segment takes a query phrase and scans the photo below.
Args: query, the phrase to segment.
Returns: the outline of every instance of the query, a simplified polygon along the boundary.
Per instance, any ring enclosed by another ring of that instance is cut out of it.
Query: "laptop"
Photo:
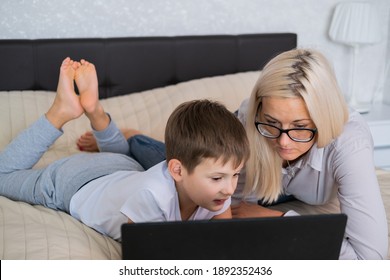
[[[338,259],[345,230],[347,218],[346,214],[321,214],[319,215],[312,215],[281,217],[233,219],[225,220],[204,220],[177,222],[162,222],[123,224],[121,228],[122,238],[122,258],[136,260],[260,260],[325,260]]]

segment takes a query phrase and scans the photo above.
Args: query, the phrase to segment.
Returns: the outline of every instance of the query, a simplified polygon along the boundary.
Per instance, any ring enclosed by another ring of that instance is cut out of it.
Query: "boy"
[[[179,106],[172,114],[168,121],[166,131],[166,146],[167,160],[145,171],[137,161],[126,155],[129,151],[128,143],[103,108],[98,99],[98,82],[94,65],[84,60],[77,62],[66,57],[61,66],[56,98],[47,113],[13,140],[0,155],[0,195],[34,204],[40,204],[50,208],[66,211],[78,220],[100,232],[119,240],[121,224],[128,222],[173,221],[203,219],[231,218],[230,205],[230,198],[236,187],[239,173],[249,155],[248,142],[244,128],[235,116],[220,104],[204,100],[185,103]],[[100,149],[103,153],[74,155],[57,161],[42,169],[32,169],[33,166],[61,134],[63,125],[79,117],[84,113],[89,119]],[[73,85],[75,81],[81,95],[76,96]]]

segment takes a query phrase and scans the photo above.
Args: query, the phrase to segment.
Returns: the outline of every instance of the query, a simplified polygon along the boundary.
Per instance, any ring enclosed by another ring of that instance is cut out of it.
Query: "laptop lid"
[[[321,214],[300,216],[265,218],[253,218],[222,220],[203,220],[179,222],[161,222],[126,224],[122,225],[122,259],[153,260],[199,260],[203,259],[218,260],[226,259],[249,260],[288,260],[292,259],[303,260],[309,260],[314,259],[319,260],[338,259],[345,230],[347,216],[343,214]]]

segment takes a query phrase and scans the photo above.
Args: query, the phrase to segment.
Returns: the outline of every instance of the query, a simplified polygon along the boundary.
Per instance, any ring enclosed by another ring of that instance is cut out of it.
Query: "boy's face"
[[[218,160],[207,158],[202,161],[193,171],[190,175],[185,168],[182,168],[182,179],[178,186],[179,196],[182,204],[183,203],[198,205],[211,211],[217,211],[221,210],[226,200],[229,199],[236,189],[239,175],[244,163],[242,163],[236,169],[233,164],[233,160],[228,161],[226,164],[222,164],[222,160]]]

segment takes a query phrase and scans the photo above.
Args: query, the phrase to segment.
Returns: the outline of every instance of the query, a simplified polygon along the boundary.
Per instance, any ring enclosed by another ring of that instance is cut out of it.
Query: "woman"
[[[349,112],[338,85],[333,71],[325,57],[317,51],[297,49],[283,53],[271,60],[264,68],[254,88],[250,99],[242,104],[238,113],[240,120],[245,123],[251,150],[251,156],[246,166],[246,176],[245,185],[241,184],[235,194],[245,197],[254,195],[269,203],[275,202],[282,196],[292,196],[299,200],[312,205],[326,204],[336,194],[340,204],[340,210],[348,216],[345,238],[341,250],[340,259],[379,259],[387,257],[387,230],[386,216],[375,172],[373,157],[373,145],[369,128],[359,113],[353,111]],[[255,205],[241,204],[234,214],[241,216],[262,216],[262,207]]]
[[[291,197],[312,205],[325,204],[337,195],[340,205],[340,210],[348,216],[346,231],[340,254],[340,259],[383,259],[387,257],[388,243],[386,216],[375,171],[373,159],[373,145],[369,128],[359,113],[348,109],[331,66],[325,57],[317,51],[308,49],[296,49],[279,54],[264,67],[249,99],[243,102],[238,111],[238,117],[245,125],[250,144],[251,156],[246,165],[246,176],[241,178],[234,198],[251,202],[260,200],[262,205],[277,203]],[[157,162],[161,160],[155,152],[161,144],[143,136],[137,136],[129,139],[131,150],[142,155],[137,159],[142,164],[142,158],[151,159]],[[235,217],[249,217],[280,216],[284,214],[256,204],[241,203],[232,209]],[[87,147],[81,138],[78,146]]]

